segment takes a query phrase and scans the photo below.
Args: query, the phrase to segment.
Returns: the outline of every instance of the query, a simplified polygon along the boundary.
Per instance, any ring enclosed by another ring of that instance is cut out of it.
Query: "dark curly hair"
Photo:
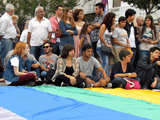
[[[103,24],[105,24],[105,25],[109,32],[111,32],[111,28],[113,24],[113,18],[115,18],[116,14],[112,12],[110,12],[106,14],[104,18],[102,23],[101,22],[101,26]]]

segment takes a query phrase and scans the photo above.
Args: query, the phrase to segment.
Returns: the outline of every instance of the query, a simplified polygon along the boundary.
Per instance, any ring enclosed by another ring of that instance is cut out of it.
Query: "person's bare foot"
[[[0,82],[3,82],[6,81],[2,78],[1,77]]]

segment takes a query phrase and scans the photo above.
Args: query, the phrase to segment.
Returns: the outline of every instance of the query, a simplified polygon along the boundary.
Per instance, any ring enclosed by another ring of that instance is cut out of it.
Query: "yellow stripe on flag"
[[[156,104],[160,104],[160,92],[155,91],[151,90],[141,90],[143,89],[139,90],[127,90],[120,88],[113,89],[97,88],[90,88],[89,90],[102,93],[105,94],[109,94],[111,95],[124,97],[128,98],[132,98],[146,101],[152,103]]]

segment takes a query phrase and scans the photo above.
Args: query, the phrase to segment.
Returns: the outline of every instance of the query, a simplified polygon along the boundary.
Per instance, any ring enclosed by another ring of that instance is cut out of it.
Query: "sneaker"
[[[107,88],[112,88],[112,83],[108,83],[107,86]]]
[[[83,87],[81,88],[85,88],[85,84],[86,83],[82,82]]]
[[[43,85],[44,82],[42,81],[37,81],[36,84],[37,82],[37,86]]]
[[[25,85],[32,87],[36,85],[36,83],[32,81],[25,83]]]
[[[69,86],[69,84],[67,83],[61,82],[61,87]]]
[[[89,88],[94,87],[94,84],[90,83],[86,83],[86,84],[85,88]]]

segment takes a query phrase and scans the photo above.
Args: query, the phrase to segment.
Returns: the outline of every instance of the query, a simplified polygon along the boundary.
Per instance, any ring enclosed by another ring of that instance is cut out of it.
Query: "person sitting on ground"
[[[40,69],[39,68],[40,64],[32,54],[28,53],[29,54],[25,55],[25,63],[23,67],[23,69],[29,72],[35,72],[37,74],[38,80],[39,81],[41,81],[40,74]],[[11,58],[14,51],[15,50],[11,50],[11,52],[10,50],[5,58],[4,63],[4,71],[5,71],[7,64],[10,59]]]
[[[52,72],[52,74],[51,78],[46,80],[45,83],[52,83],[51,80],[52,76],[54,75],[56,68],[56,64],[59,57],[55,54],[52,53],[53,45],[54,44],[50,41],[48,41],[44,43],[44,48],[45,54],[40,56],[39,59],[40,66],[41,70],[42,70],[41,75],[43,78],[46,78],[47,72],[49,73],[49,70],[51,74]]]
[[[108,89],[109,88],[113,87],[111,88],[115,88],[120,87],[125,88],[125,87],[127,83],[124,78],[130,78],[135,80],[140,81],[140,80],[137,76],[136,72],[135,72],[133,67],[131,63],[130,64],[131,60],[131,53],[127,50],[121,50],[119,54],[120,61],[116,62],[113,66],[110,78],[111,78],[111,82],[107,84]]]
[[[60,86],[71,86],[75,87],[84,88],[85,86],[85,79],[82,78],[78,75],[79,71],[79,64],[77,59],[75,57],[74,59],[75,50],[74,46],[70,44],[66,44],[68,45],[64,45],[62,52],[61,57],[57,62],[57,67],[56,72],[52,79],[54,82],[55,80],[55,85]]]
[[[15,47],[14,51],[11,58],[8,62],[6,67],[5,70],[3,78],[4,78],[7,85],[15,86],[24,85],[28,84],[28,85],[32,86],[36,85],[36,74],[27,72],[28,71],[24,71],[23,68],[25,62],[24,59],[25,61],[25,56],[29,53],[29,49],[28,44],[27,44],[24,42],[18,42]]]
[[[160,49],[157,47],[154,47],[150,48],[150,55],[146,57],[142,57],[142,59],[138,62],[136,70],[136,72],[138,76],[141,80],[140,79],[140,83],[142,87],[142,89],[149,89],[147,88],[151,89],[155,88],[156,89],[160,89],[160,84],[156,82],[158,81],[157,80],[158,74],[157,75],[158,70],[158,66],[160,66],[160,61],[157,61],[159,57],[160,51]]]
[[[105,87],[105,86],[110,80],[110,79],[107,75],[105,71],[100,64],[96,58],[92,57],[92,50],[93,50],[91,45],[89,44],[87,44],[82,47],[83,56],[82,56],[76,59],[79,61],[80,68],[80,72],[79,74],[81,78],[86,79],[85,81],[86,83],[90,83],[93,85],[91,86],[98,87]],[[102,74],[103,78],[97,77],[93,77],[92,74],[94,67],[98,69]]]

